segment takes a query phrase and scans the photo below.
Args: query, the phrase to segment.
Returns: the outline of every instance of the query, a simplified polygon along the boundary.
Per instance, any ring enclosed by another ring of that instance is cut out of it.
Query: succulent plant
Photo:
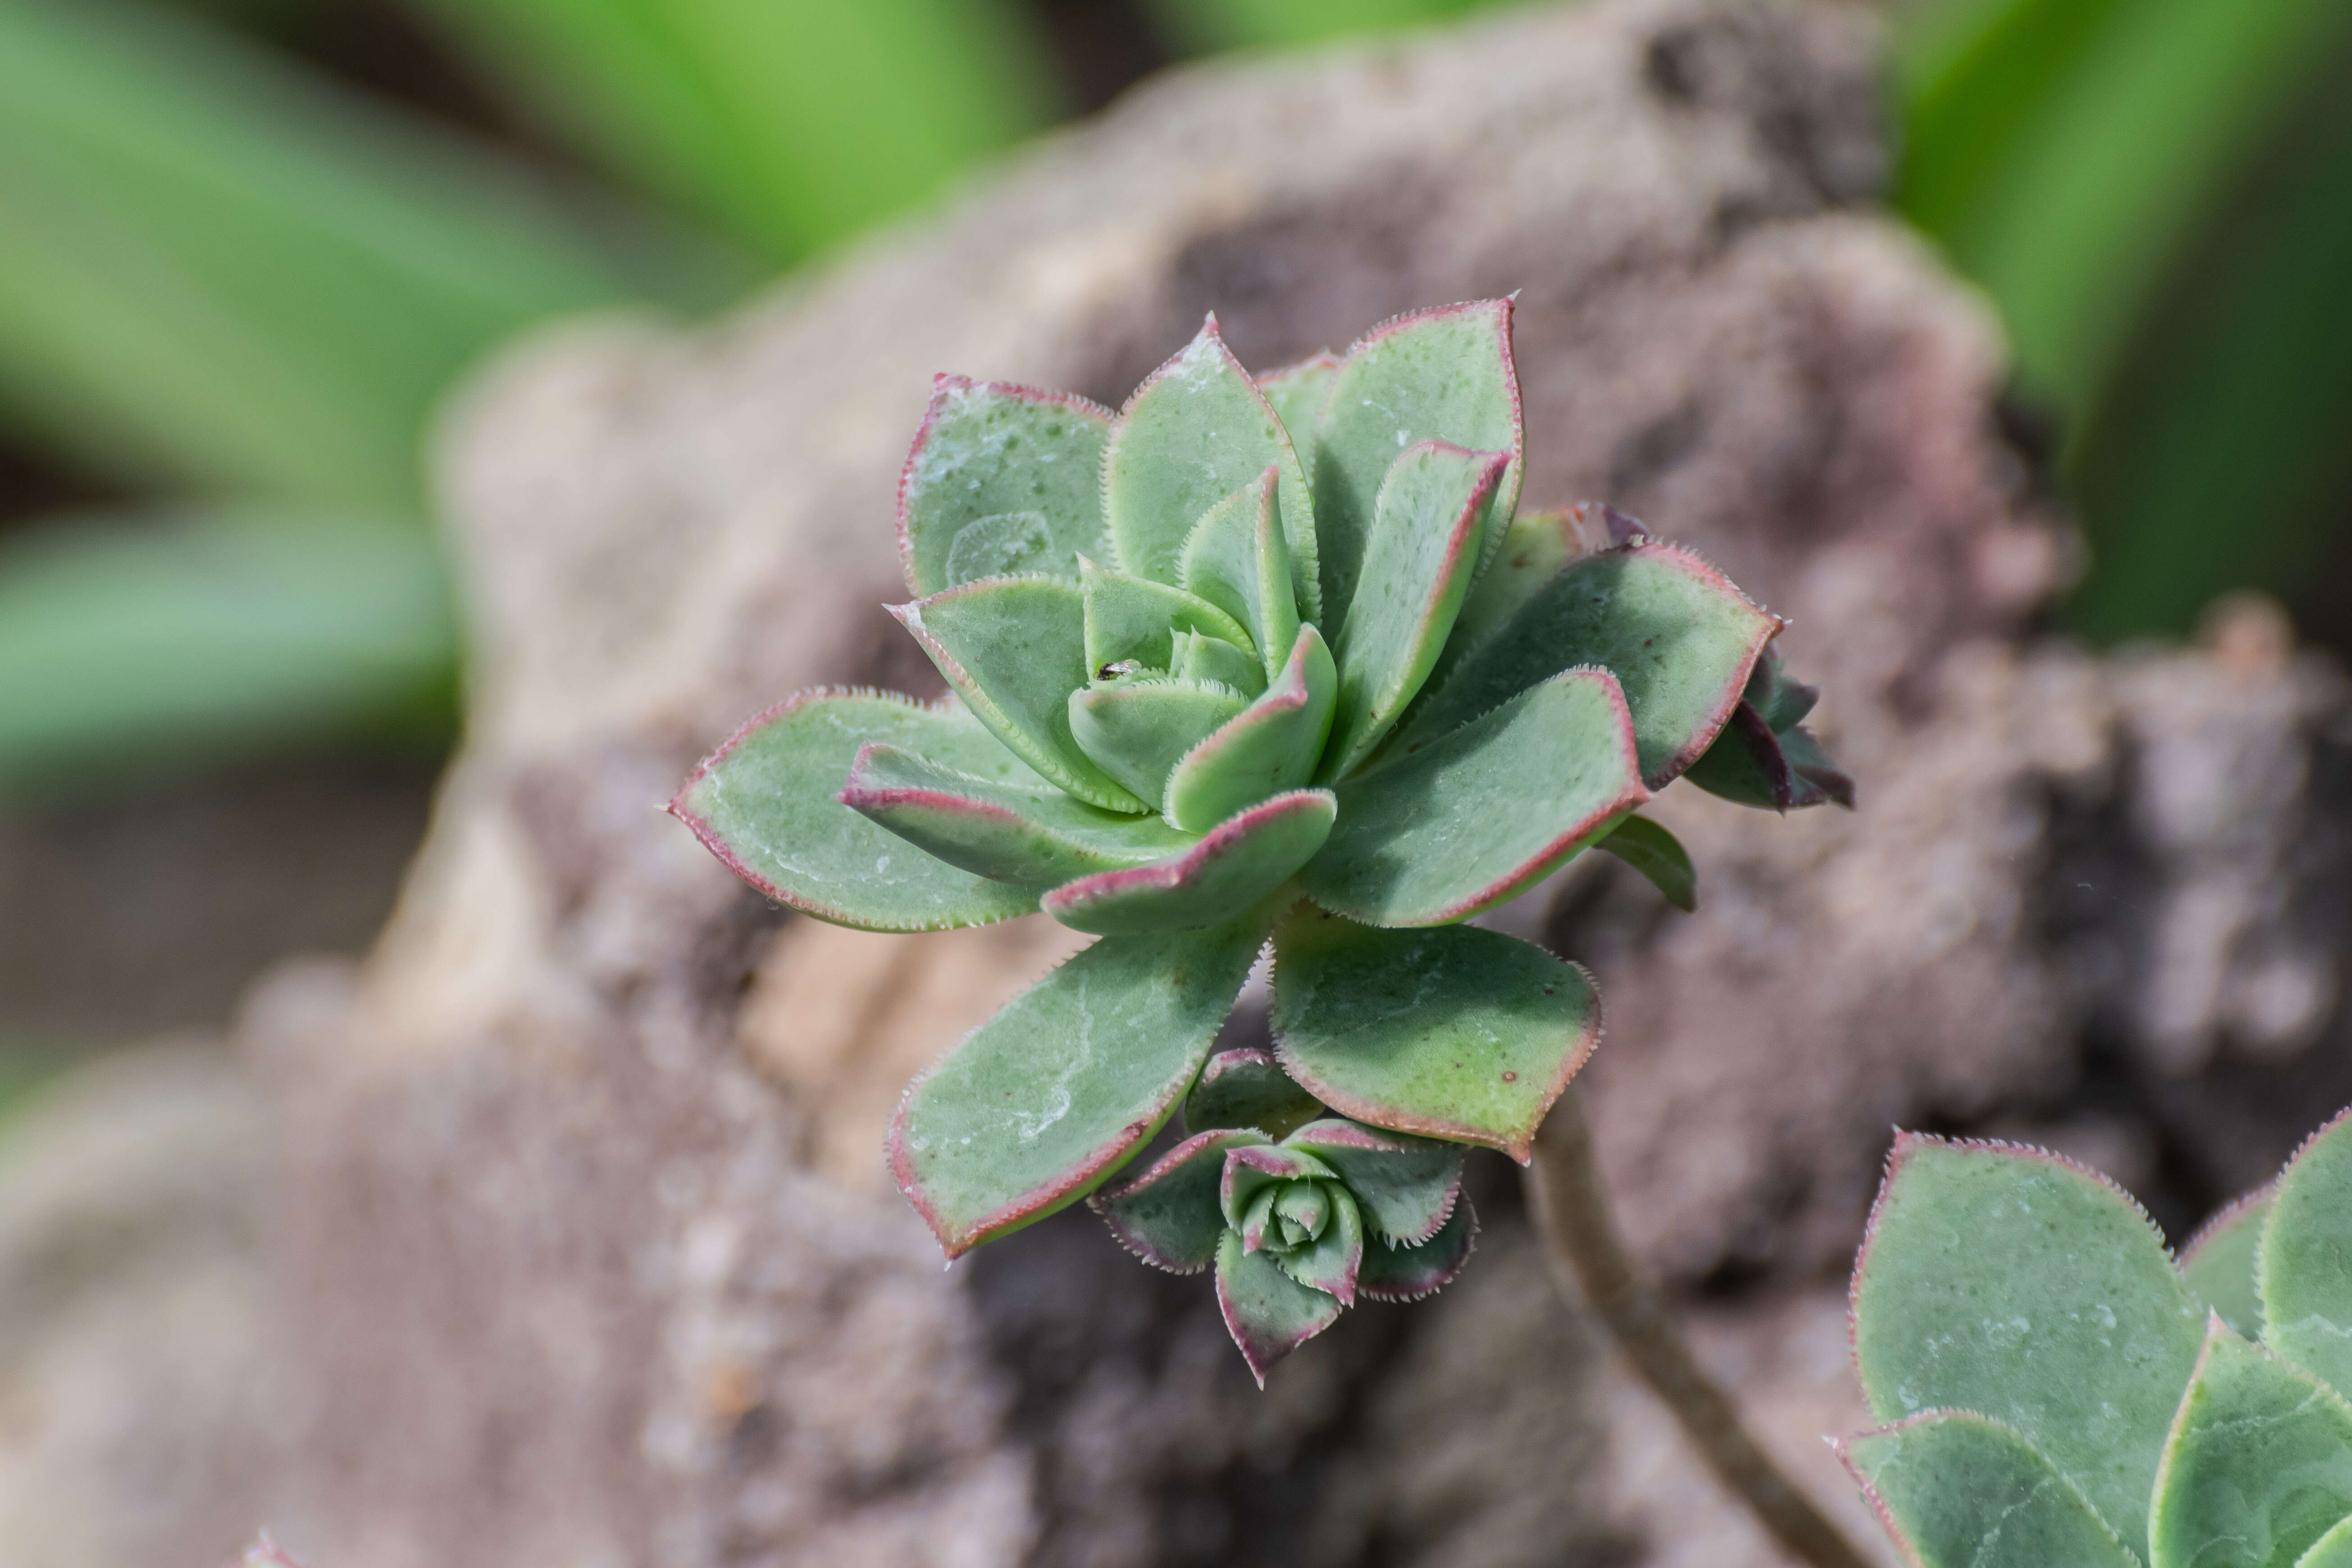
[[[940,376],[898,486],[899,552],[913,601],[892,611],[947,679],[942,702],[834,689],[803,692],[752,720],[699,768],[671,806],[729,866],[775,899],[818,918],[874,931],[934,931],[1043,911],[1099,940],[1006,1006],[910,1086],[888,1136],[895,1176],[951,1258],[1084,1198],[1146,1145],[1200,1079],[1220,1027],[1269,941],[1278,1067],[1323,1121],[1527,1156],[1535,1130],[1599,1036],[1600,1007],[1586,973],[1524,942],[1461,923],[1522,893],[1588,846],[1611,849],[1688,908],[1694,874],[1681,846],[1635,808],[1696,763],[1730,797],[1784,809],[1852,793],[1797,723],[1811,696],[1761,657],[1782,626],[1705,562],[1604,507],[1518,515],[1524,453],[1507,300],[1485,300],[1395,318],[1352,346],[1253,381],[1209,323],[1113,414],[1076,396]],[[1367,1205],[1355,1177],[1314,1146],[1265,1143],[1306,1171],[1277,1226],[1247,1230],[1223,1283],[1291,1279]],[[1236,1334],[1257,1371],[1297,1337],[1236,1321]],[[1363,1268],[1414,1239],[1373,1225]],[[1329,1200],[1307,1243],[1289,1239],[1309,1207]]]
[[[1853,1278],[1853,1346],[1864,1392],[1885,1426],[1839,1447],[1906,1561],[1918,1568],[2352,1568],[2352,1111],[2311,1138],[2272,1185],[2228,1207],[2173,1262],[2150,1220],[2126,1194],[2096,1173],[2035,1149],[1899,1137]]]

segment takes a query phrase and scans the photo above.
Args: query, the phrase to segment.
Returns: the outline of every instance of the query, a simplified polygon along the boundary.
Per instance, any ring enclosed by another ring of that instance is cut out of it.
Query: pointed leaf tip
[[[1328,839],[1338,806],[1328,791],[1300,790],[1279,795],[1243,811],[1176,854],[1148,865],[1101,872],[1063,885],[1044,895],[1040,906],[1058,921],[1082,931],[1119,933],[1192,929],[1233,919],[1271,894],[1302,867]]]
[[[1225,1324],[1261,1389],[1268,1371],[1299,1346],[1337,1321],[1343,1309],[1336,1297],[1301,1284],[1288,1275],[1264,1251],[1244,1251],[1240,1235],[1229,1229],[1222,1237],[1216,1262],[1217,1295]]]

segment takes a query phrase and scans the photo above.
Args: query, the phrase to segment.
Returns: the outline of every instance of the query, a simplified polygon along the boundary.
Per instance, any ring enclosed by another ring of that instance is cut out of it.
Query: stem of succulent
[[[1555,1104],[1537,1135],[1526,1180],[1531,1210],[1562,1292],[1572,1300],[1578,1290],[1608,1328],[1641,1377],[1670,1410],[1712,1470],[1785,1549],[1813,1568],[1871,1568],[1865,1558],[1780,1469],[1746,1427],[1731,1397],[1701,1368],[1659,1291],[1640,1275],[1610,1212],[1579,1088],[1572,1083]]]

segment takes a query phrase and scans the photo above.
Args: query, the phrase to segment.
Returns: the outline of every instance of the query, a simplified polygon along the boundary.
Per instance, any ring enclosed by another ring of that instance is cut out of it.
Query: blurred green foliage
[[[482,354],[538,321],[606,305],[698,312],[943,191],[965,170],[1058,117],[1064,98],[1053,30],[1055,0],[399,0],[467,67],[486,96],[605,174],[611,188],[354,88],[270,45],[348,0],[0,0],[0,417],[9,435],[154,500],[147,514],[58,521],[0,547],[0,792],[218,756],[282,739],[446,717],[456,627],[432,549],[419,449],[437,400]],[[2352,6],[2340,0],[1906,0],[1894,13],[1905,155],[1896,202],[1999,306],[2015,342],[2021,395],[2060,418],[2059,480],[2085,520],[2095,567],[2074,601],[2076,623],[2100,637],[2183,628],[2214,592],[2242,584],[2280,591],[2321,627],[2347,563],[2337,560],[2352,497]],[[1446,17],[1479,0],[1127,0],[1182,51],[1284,45]]]

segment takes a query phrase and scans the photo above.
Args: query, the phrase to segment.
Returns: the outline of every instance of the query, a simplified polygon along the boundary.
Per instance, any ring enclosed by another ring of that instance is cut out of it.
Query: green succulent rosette
[[[951,1257],[1087,1196],[1154,1136],[1201,1078],[1217,1031],[1269,942],[1278,1067],[1318,1104],[1367,1129],[1501,1149],[1524,1161],[1536,1127],[1598,1037],[1600,1008],[1586,973],[1526,943],[1461,923],[1524,892],[1587,847],[1612,848],[1688,907],[1689,858],[1636,808],[1696,763],[1728,797],[1786,809],[1835,794],[1769,791],[1803,750],[1767,648],[1782,626],[1706,563],[1604,508],[1520,515],[1524,448],[1507,300],[1483,300],[1392,319],[1349,349],[1253,380],[1209,322],[1114,415],[1081,398],[941,376],[901,476],[898,544],[912,600],[893,610],[951,688],[940,703],[838,689],[804,692],[751,721],[699,768],[671,806],[722,860],[770,896],[822,920],[903,932],[981,924],[1037,910],[1100,939],[964,1039],[909,1089],[888,1139],[896,1177]],[[1727,735],[1744,711],[1765,740]]]

